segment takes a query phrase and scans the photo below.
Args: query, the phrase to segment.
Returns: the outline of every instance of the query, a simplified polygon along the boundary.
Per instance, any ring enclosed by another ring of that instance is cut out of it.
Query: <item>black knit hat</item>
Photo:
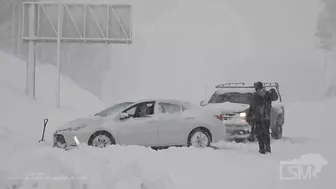
[[[263,88],[263,83],[259,81],[255,83],[254,82],[254,86],[255,90],[258,90]]]

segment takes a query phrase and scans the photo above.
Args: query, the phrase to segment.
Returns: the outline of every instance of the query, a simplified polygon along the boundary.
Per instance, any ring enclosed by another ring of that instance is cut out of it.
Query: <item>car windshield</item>
[[[94,115],[96,116],[105,117],[113,114],[134,103],[132,102],[123,102],[125,103],[120,103],[112,106]]]
[[[243,93],[231,92],[233,93],[228,93],[220,94],[214,93],[210,99],[208,103],[222,103],[226,102],[237,103],[246,104],[250,104],[250,102],[252,98],[253,94],[251,93]]]

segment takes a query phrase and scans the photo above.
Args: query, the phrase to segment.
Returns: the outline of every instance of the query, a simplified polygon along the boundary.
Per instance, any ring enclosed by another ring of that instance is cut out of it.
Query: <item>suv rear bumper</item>
[[[226,128],[226,134],[229,140],[230,139],[246,139],[250,136],[251,132],[251,126],[247,124],[228,124],[224,123],[224,124]]]

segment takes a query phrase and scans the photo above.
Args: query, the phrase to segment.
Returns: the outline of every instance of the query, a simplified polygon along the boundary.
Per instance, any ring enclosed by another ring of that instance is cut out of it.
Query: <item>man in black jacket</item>
[[[251,101],[250,107],[247,113],[248,119],[254,126],[254,133],[259,143],[259,152],[263,154],[267,153],[266,152],[270,153],[271,151],[270,140],[270,131],[269,133],[270,125],[270,120],[272,104],[272,101],[276,101],[278,98],[278,96],[274,88],[269,91],[266,91],[261,82],[258,82],[254,84],[254,85],[256,92],[255,92]]]

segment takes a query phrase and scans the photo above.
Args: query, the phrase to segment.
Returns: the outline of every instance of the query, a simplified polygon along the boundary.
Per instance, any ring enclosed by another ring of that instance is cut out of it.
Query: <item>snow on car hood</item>
[[[88,117],[75,119],[75,120],[70,121],[63,125],[57,128],[57,130],[61,130],[71,128],[75,128],[81,126],[90,126],[100,124],[102,120],[102,118],[98,116],[90,116]]]
[[[220,111],[220,112],[224,114],[231,113],[235,113],[244,111],[249,108],[249,105],[247,104],[233,103],[227,102],[223,102],[225,103],[209,103],[205,108],[212,110]]]

